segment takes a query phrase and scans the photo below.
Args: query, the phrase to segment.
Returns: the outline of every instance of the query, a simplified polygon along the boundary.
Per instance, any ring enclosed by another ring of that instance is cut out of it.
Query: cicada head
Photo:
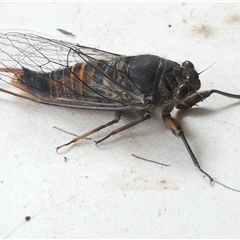
[[[197,71],[196,71],[192,62],[188,61],[184,61],[182,64],[182,72],[179,83],[175,90],[175,98],[179,101],[183,100],[185,98],[191,94],[195,92],[200,89],[201,83],[199,79],[199,75]]]

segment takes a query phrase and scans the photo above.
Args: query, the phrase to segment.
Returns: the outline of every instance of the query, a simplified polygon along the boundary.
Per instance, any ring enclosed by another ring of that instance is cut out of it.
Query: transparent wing
[[[116,69],[116,63],[118,59],[125,59],[121,55],[71,43],[47,38],[29,33],[10,32],[8,33],[0,33],[0,80],[8,84],[9,88],[4,85],[0,90],[4,92],[35,101],[44,103],[81,108],[108,109],[116,110],[119,109],[125,110],[130,109],[143,109],[147,107],[143,104],[143,97],[141,92],[128,77],[122,63]],[[20,88],[23,92],[18,94],[15,90]],[[49,88],[45,87],[49,83]]]

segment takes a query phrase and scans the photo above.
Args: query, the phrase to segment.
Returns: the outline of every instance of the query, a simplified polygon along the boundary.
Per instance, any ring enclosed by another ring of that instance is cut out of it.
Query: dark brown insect
[[[181,137],[196,167],[209,178],[211,182],[215,180],[201,168],[185,137],[181,125],[175,118],[171,117],[171,112],[174,107],[181,109],[187,109],[209,97],[213,92],[227,97],[240,99],[240,95],[231,94],[217,90],[198,91],[201,85],[198,73],[190,61],[184,61],[181,65],[173,61],[152,55],[124,56],[67,42],[42,37],[37,35],[12,32],[8,33],[0,33],[0,80],[10,85],[14,89],[0,88],[0,91],[37,102],[54,105],[69,107],[91,109],[112,110],[116,112],[113,120],[75,138],[69,142],[58,147],[57,150],[68,145],[76,142],[98,131],[119,121],[122,111],[137,111],[140,117],[134,121],[113,131],[109,135],[95,142],[99,143],[111,136],[116,134],[150,118],[150,110],[162,106],[162,118],[166,126],[177,136]],[[14,90],[23,90],[20,93]]]

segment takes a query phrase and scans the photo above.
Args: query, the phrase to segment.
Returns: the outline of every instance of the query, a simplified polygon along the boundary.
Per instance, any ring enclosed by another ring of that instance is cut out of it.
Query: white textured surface
[[[160,111],[156,111],[152,119],[109,139],[98,146],[92,141],[83,141],[57,154],[54,150],[56,146],[70,140],[71,136],[52,128],[56,126],[79,135],[113,118],[113,113],[70,109],[37,104],[0,93],[1,128],[0,147],[1,154],[0,167],[0,237],[17,238],[181,238],[240,238],[240,194],[223,188],[218,185],[209,185],[208,181],[194,166],[180,139],[175,138],[163,125]],[[216,62],[211,68],[201,74],[202,89],[216,88],[240,94],[239,64],[240,60],[240,3],[0,3],[1,29],[24,29],[98,48],[128,55],[151,53],[177,61],[191,60],[199,72]],[[183,125],[187,137],[202,167],[218,180],[232,187],[240,189],[240,105],[238,101],[214,95],[197,108],[179,113],[173,113]],[[160,162],[171,164],[169,168],[132,158],[131,153]],[[117,126],[113,126],[94,135],[92,139],[99,139]],[[61,34],[56,28],[65,29],[75,34],[75,39]],[[120,121],[119,126],[132,120],[134,116],[129,114]],[[25,223],[24,216],[32,216],[31,221]]]

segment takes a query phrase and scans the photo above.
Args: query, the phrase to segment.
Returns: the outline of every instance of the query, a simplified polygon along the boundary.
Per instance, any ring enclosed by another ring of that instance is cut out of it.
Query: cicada
[[[180,123],[170,115],[173,108],[182,109],[188,109],[215,93],[228,97],[240,99],[240,95],[232,94],[218,90],[199,91],[201,84],[198,73],[195,69],[194,64],[189,61],[185,61],[181,64],[155,55],[148,55],[126,56],[68,42],[47,38],[29,33],[8,32],[10,33],[0,33],[0,80],[10,85],[12,89],[1,87],[0,91],[19,97],[41,103],[67,107],[90,109],[110,110],[115,111],[113,120],[73,139],[69,142],[58,147],[57,150],[68,145],[76,142],[100,130],[118,122],[123,111],[135,111],[139,113],[139,118],[134,121],[115,130],[102,139],[95,142],[99,143],[111,136],[151,118],[150,111],[161,107],[163,123],[176,135],[181,138],[196,167],[209,178],[210,182],[214,181],[212,177],[201,168],[187,141]]]

